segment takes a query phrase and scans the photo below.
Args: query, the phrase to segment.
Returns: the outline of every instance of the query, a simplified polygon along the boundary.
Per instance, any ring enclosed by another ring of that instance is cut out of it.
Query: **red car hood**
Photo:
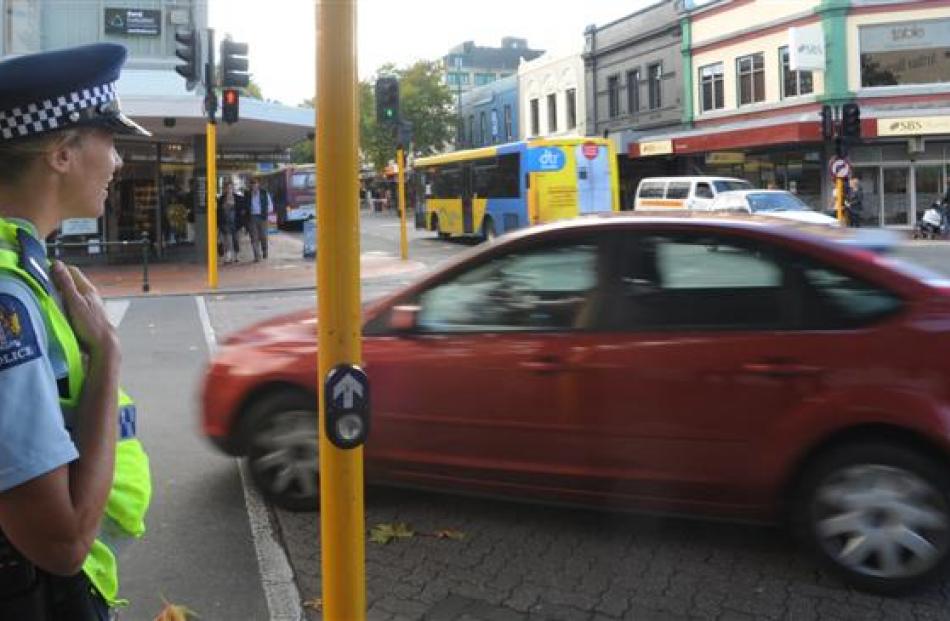
[[[318,320],[314,309],[305,309],[278,316],[256,323],[230,334],[223,340],[222,344],[227,346],[261,342],[278,343],[308,341],[314,341],[317,337]],[[374,316],[380,307],[384,306],[389,296],[363,306],[361,322],[365,323],[367,319]]]

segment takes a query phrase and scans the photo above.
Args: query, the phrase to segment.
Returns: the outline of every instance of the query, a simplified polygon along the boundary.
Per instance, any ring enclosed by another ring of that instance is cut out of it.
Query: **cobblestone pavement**
[[[896,600],[853,592],[820,570],[811,558],[799,552],[781,529],[546,507],[411,491],[370,488],[366,500],[367,524],[406,522],[420,535],[383,545],[366,541],[366,557],[368,618],[374,621],[402,619],[455,619],[468,621],[629,619],[638,621],[692,619],[731,620],[773,619],[794,621],[851,619],[856,621],[927,620],[950,619],[950,582]],[[304,600],[320,597],[319,533],[315,514],[278,513],[281,530]],[[465,532],[465,541],[434,538],[431,533],[449,528]],[[312,620],[321,616],[311,610]]]

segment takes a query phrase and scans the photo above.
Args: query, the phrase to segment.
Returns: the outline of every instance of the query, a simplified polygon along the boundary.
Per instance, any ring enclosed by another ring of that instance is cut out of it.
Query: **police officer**
[[[119,538],[141,536],[151,491],[147,457],[135,437],[136,413],[134,403],[118,388],[120,344],[97,292],[80,271],[59,262],[49,265],[43,242],[65,219],[101,217],[110,181],[121,163],[112,141],[115,133],[150,135],[120,112],[115,84],[126,55],[125,47],[112,44],[96,44],[0,61],[0,532],[0,621],[108,620],[111,608],[120,603],[114,547]]]

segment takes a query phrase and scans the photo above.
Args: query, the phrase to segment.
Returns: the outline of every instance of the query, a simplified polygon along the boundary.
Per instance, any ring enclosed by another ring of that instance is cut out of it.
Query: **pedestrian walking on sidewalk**
[[[269,192],[261,187],[259,179],[252,178],[250,184],[250,191],[247,197],[249,216],[249,227],[255,263],[261,260],[261,254],[265,260],[268,255],[268,216],[275,210]]]
[[[142,536],[151,490],[148,460],[136,436],[136,407],[119,386],[120,344],[97,291],[78,269],[48,260],[43,241],[69,218],[101,218],[109,185],[122,163],[114,146],[113,134],[151,135],[121,113],[115,87],[127,50],[117,44],[96,44],[43,53],[19,56],[0,63],[0,250],[0,619],[23,621],[105,621],[119,601],[115,546],[125,539]]]
[[[218,197],[219,219],[219,230],[223,237],[223,242],[225,249],[225,263],[237,262],[240,250],[239,239],[239,231],[241,227],[240,216],[240,209],[241,197],[235,192],[233,182],[229,180],[224,182],[222,194]]]

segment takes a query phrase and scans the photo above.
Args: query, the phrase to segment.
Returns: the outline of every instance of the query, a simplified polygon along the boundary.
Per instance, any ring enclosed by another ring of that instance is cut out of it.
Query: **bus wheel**
[[[485,217],[482,229],[482,234],[483,240],[489,242],[495,239],[497,236],[494,223],[490,217]]]

